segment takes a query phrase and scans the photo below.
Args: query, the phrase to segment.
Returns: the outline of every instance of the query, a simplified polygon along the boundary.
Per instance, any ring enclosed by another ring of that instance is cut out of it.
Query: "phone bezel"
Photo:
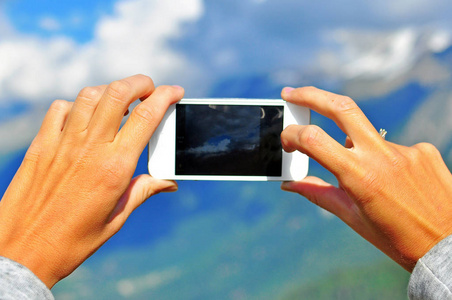
[[[163,119],[153,135],[149,143],[149,151],[148,168],[149,172],[153,177],[161,179],[178,180],[218,180],[241,181],[297,181],[302,179],[308,174],[309,159],[306,155],[298,151],[290,153],[283,151],[282,164],[282,176],[236,176],[214,175],[175,175],[176,123],[175,104],[170,106]],[[310,122],[310,109],[292,104],[280,99],[210,99],[183,99],[177,104],[186,105],[245,105],[268,106],[283,106],[284,110],[283,129],[292,124],[308,125]]]

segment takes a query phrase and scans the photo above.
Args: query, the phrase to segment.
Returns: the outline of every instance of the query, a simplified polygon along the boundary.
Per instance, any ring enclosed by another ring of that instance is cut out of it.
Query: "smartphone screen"
[[[235,176],[281,176],[282,170],[282,147],[280,137],[283,128],[284,106],[236,105],[176,104],[176,150],[175,175],[212,175]]]

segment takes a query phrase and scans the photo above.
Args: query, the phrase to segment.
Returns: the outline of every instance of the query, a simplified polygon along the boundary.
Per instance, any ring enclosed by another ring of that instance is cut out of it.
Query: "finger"
[[[316,177],[308,176],[301,181],[283,182],[281,188],[286,191],[297,193],[305,197],[310,201],[320,207],[334,214],[348,224],[351,224],[354,220],[356,215],[354,210],[355,206],[353,202],[343,190],[332,185]]]
[[[46,151],[51,151],[51,147],[58,142],[58,138],[65,126],[67,118],[71,110],[73,103],[63,100],[55,100],[51,105],[44,118],[43,122],[39,131],[30,148],[33,148],[33,146],[37,146],[40,148],[46,149]]]
[[[28,150],[25,156],[24,162],[31,171],[30,161],[34,165],[39,163],[42,168],[46,168],[51,162],[54,156],[59,138],[63,129],[64,129],[67,117],[72,107],[73,103],[62,100],[56,100],[51,105],[45,116],[39,131]]]
[[[63,100],[55,100],[51,105],[45,116],[39,132],[40,134],[48,136],[49,135],[60,135],[66,124],[67,119],[70,112],[74,103]]]
[[[124,79],[112,82],[105,90],[100,100],[89,126],[90,134],[99,141],[113,141],[117,133],[124,115],[131,103],[140,98],[147,97],[154,91],[154,85],[150,77],[142,75],[136,75]]]
[[[355,159],[353,153],[345,148],[323,131],[320,127],[313,125],[304,126],[300,125],[290,125],[282,132],[281,137],[282,146],[286,152],[291,152],[297,150],[307,155],[315,160],[339,178],[342,174],[346,174]]]
[[[162,192],[173,192],[177,191],[178,187],[176,182],[164,180],[156,179],[149,175],[139,175],[131,181],[130,185],[117,204],[117,205],[110,218],[110,222],[115,231],[120,229],[132,212],[148,199],[152,196]]]
[[[179,101],[183,97],[184,93],[183,88],[176,86],[160,86],[146,99],[136,107],[131,113],[129,118],[116,137],[117,144],[124,148],[124,152],[132,155],[137,159],[148,143],[151,137],[163,118],[169,106]]]
[[[382,141],[378,133],[370,122],[354,101],[348,97],[328,92],[312,87],[306,87],[297,89],[285,88],[282,92],[282,98],[287,101],[298,105],[305,106],[333,120],[339,126],[341,130],[351,138],[356,146],[366,146],[374,144],[376,140]]]
[[[68,118],[66,127],[64,132],[81,132],[86,130],[92,118],[100,100],[105,91],[107,87],[105,84],[101,86],[91,87],[87,87],[81,90],[76,99],[71,113]]]

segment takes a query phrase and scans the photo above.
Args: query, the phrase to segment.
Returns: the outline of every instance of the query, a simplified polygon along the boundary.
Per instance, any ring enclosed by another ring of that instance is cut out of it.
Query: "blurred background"
[[[289,0],[106,0],[51,1],[0,0],[0,189],[2,194],[17,169],[51,102],[55,99],[74,100],[81,87],[102,84],[137,73],[149,74],[157,84],[177,84],[185,87],[187,97],[223,97],[278,98],[282,87],[312,85],[354,97],[377,129],[386,128],[388,141],[409,145],[425,140],[438,147],[450,167],[452,162],[452,31],[450,14],[452,2],[444,0],[317,1]],[[227,182],[188,182],[179,182],[179,193],[154,196],[134,213],[120,232],[70,276],[55,286],[53,292],[58,299],[405,299],[409,274],[367,243],[333,216],[314,206],[302,197],[280,191],[279,183]],[[341,142],[346,138],[332,122],[314,113],[311,120]],[[310,173],[331,182],[336,179],[312,160]],[[137,173],[147,172],[145,151],[137,167]]]

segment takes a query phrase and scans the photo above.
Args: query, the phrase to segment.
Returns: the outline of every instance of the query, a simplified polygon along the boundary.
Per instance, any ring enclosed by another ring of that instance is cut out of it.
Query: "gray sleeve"
[[[23,300],[36,299],[55,300],[52,294],[45,284],[33,273],[28,269],[20,264],[4,257],[0,257],[0,299],[8,300],[25,299]]]
[[[435,247],[434,247],[423,257],[417,263],[411,275],[408,287],[408,295],[410,299],[452,299],[452,235],[439,242]]]

